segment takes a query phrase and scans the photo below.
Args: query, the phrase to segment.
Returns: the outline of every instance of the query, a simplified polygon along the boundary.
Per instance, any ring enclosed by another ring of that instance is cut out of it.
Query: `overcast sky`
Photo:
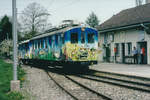
[[[63,20],[68,19],[72,19],[77,20],[81,22],[84,22],[85,20],[92,11],[97,15],[101,23],[113,16],[115,14],[121,11],[121,10],[130,8],[135,7],[135,0],[17,0],[17,4],[18,12],[20,12],[30,3],[35,2],[39,3],[48,10],[51,15],[50,18],[50,22],[51,20],[52,25],[57,25]],[[6,14],[10,16],[12,13],[12,0],[1,0],[0,7],[0,16],[2,16]]]

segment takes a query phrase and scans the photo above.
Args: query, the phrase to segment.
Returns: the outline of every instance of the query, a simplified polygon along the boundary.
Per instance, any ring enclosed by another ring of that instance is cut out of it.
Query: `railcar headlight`
[[[58,52],[53,54],[56,56],[54,57],[59,58],[60,56],[60,55]]]

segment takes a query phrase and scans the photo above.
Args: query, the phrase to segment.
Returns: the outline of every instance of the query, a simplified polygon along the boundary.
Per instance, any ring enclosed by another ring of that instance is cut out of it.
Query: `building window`
[[[71,43],[78,43],[78,33],[71,33]]]
[[[88,43],[94,43],[94,34],[92,33],[93,34],[88,34]]]
[[[114,33],[110,34],[110,42],[113,42],[114,40],[114,34],[112,34]]]
[[[106,44],[108,40],[108,34],[104,34],[104,43]]]
[[[128,49],[128,55],[131,55],[132,53],[132,43],[127,43]]]

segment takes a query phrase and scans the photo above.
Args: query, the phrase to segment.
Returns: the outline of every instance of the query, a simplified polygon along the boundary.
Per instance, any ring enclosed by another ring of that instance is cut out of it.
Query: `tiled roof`
[[[143,5],[128,9],[124,10],[117,14],[113,16],[109,19],[97,27],[97,29],[101,31],[102,30],[104,30],[116,28],[130,25],[138,24],[146,22],[150,22],[150,3],[148,4]]]

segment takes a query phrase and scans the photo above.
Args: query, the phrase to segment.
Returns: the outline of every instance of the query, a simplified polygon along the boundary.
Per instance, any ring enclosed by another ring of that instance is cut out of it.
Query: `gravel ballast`
[[[72,98],[58,87],[48,76],[44,70],[27,66],[24,66],[23,64],[23,70],[24,68],[27,74],[26,75],[26,81],[24,82],[22,90],[27,92],[27,93],[31,94],[30,99],[31,100],[72,100]]]
[[[23,70],[24,68],[27,73],[26,76],[26,81],[24,82],[22,90],[24,90],[31,95],[29,100],[73,100],[72,98],[56,85],[49,77],[43,69],[33,68],[32,68],[28,66],[23,65]],[[72,76],[75,80],[82,83],[90,88],[91,88],[96,91],[105,95],[108,96],[114,100],[150,100],[150,94],[145,92],[142,92],[130,89],[125,88],[112,85],[100,82],[97,82],[89,80],[83,79],[76,77]],[[57,75],[59,76],[58,81],[59,79],[60,83],[64,83],[64,87],[68,87],[68,90],[70,87],[70,91],[76,92],[74,91],[79,89],[79,88],[71,83],[64,80],[63,79],[61,75]],[[75,94],[80,95],[77,93],[82,93],[78,91],[79,92],[75,91],[78,92]]]
[[[108,96],[114,100],[150,100],[150,94],[145,92],[136,91],[136,90],[129,89],[122,87],[117,86],[104,83],[100,82],[97,82],[81,78],[73,76],[72,77],[72,78],[79,82],[80,82],[88,87],[94,89],[92,90],[98,91],[98,92]]]

